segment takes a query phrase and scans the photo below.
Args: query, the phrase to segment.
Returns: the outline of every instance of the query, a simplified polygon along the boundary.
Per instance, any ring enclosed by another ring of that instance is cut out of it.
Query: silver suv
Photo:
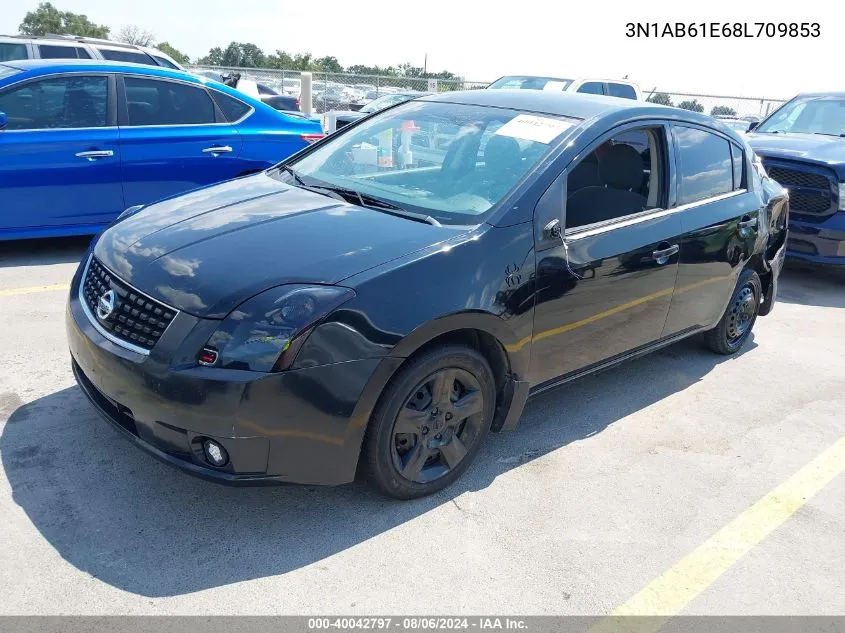
[[[161,66],[173,69],[184,70],[182,66],[168,55],[156,49],[100,39],[69,35],[23,36],[12,36],[0,35],[0,63],[23,59],[100,59],[123,62],[128,62],[154,66]]]

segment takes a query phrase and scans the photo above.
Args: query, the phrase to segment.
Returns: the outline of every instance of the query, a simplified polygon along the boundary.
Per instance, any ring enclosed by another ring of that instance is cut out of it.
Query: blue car
[[[292,114],[284,114],[257,100],[221,84],[165,68],[101,61],[24,60],[0,64],[0,240],[95,234],[115,219],[125,208],[145,204],[203,186],[264,170],[323,136],[319,122]]]
[[[801,94],[793,98],[752,129],[747,138],[771,178],[790,191],[790,219],[787,257],[812,263],[845,266],[845,92]]]

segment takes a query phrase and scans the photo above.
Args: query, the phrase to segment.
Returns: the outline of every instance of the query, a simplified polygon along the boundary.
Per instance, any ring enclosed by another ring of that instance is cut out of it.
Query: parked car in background
[[[754,126],[748,136],[748,140],[770,176],[790,191],[790,234],[787,256],[815,263],[845,265],[845,92],[800,94],[786,103],[760,123]]]
[[[478,454],[488,432],[515,428],[529,396],[698,333],[717,354],[736,354],[747,341],[757,318],[773,309],[786,237],[787,195],[757,169],[745,140],[707,116],[640,102],[547,92],[478,90],[431,95],[376,113],[260,174],[191,192],[126,215],[92,243],[72,281],[66,320],[74,376],[96,409],[135,445],[190,473],[225,483],[296,482],[339,485],[362,473],[384,494],[405,499],[433,493],[458,480]],[[409,148],[412,134],[447,135],[445,153],[421,158]]]
[[[262,170],[322,137],[319,122],[284,114],[225,85],[199,79],[187,73],[156,67],[91,60],[24,60],[0,64],[0,239],[92,234],[98,232],[128,207],[146,204],[190,189]]]
[[[159,66],[179,70],[185,70],[182,66],[166,53],[151,47],[144,47],[101,39],[69,35],[25,36],[16,35],[10,36],[0,35],[0,63],[28,59],[96,59]]]
[[[752,119],[730,116],[718,115],[713,118],[715,118],[732,129],[742,134],[747,132],[754,122],[754,120]]]
[[[642,100],[642,94],[638,85],[627,80],[588,78],[571,79],[542,76],[518,75],[509,75],[500,78],[489,85],[486,89],[522,89],[580,93],[604,95],[638,100]]]
[[[347,125],[352,122],[393,105],[424,96],[431,93],[415,91],[387,94],[371,101],[356,111],[351,110],[331,111],[323,114],[321,118],[323,129],[325,133],[329,134]]]

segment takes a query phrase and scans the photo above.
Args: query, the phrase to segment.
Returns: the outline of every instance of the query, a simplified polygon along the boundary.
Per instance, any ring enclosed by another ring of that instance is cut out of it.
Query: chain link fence
[[[669,91],[655,90],[644,94],[649,100],[666,105],[670,105],[700,112],[711,115],[733,116],[750,120],[761,120],[783,104],[786,100],[763,97],[744,97],[681,93]]]
[[[490,82],[470,81],[462,79],[434,80],[415,77],[312,72],[312,95],[314,112],[321,113],[336,110],[358,109],[368,102],[383,95],[400,92],[443,92],[485,88]],[[762,119],[785,101],[776,98],[724,96],[686,93],[655,89],[651,91],[644,91],[644,96],[655,102],[702,112],[706,114],[719,114],[755,120]],[[238,73],[244,78],[265,85],[280,94],[300,96],[301,72],[288,70],[207,66],[191,66],[189,71],[205,74],[219,80],[223,74]]]
[[[458,79],[452,80],[419,78],[399,76],[368,75],[336,73],[312,72],[312,100],[315,113],[321,113],[336,110],[344,110],[355,109],[378,97],[399,92],[444,92],[487,87],[489,82],[475,82]],[[286,70],[208,66],[191,66],[188,71],[207,75],[216,79],[225,74],[238,73],[243,78],[265,85],[280,94],[299,96],[301,84],[301,72]]]

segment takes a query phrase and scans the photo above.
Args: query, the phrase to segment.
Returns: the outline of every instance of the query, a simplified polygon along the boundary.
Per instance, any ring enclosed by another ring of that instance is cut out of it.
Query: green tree
[[[648,97],[647,101],[652,103],[669,106],[673,105],[671,98],[667,93],[657,92]]]
[[[249,43],[231,42],[227,48],[223,51],[222,61],[222,65],[230,67],[257,68],[265,66],[266,57],[262,50],[255,44]]]
[[[107,26],[95,24],[88,19],[86,15],[60,11],[51,2],[41,2],[36,10],[27,12],[18,28],[21,34],[33,36],[44,35],[49,33],[60,34],[69,34],[99,38],[108,38],[109,30]]]
[[[314,63],[321,71],[333,73],[342,73],[344,70],[336,57],[332,56],[327,56],[314,60]]]
[[[190,60],[189,56],[183,53],[165,41],[157,44],[156,48],[168,55],[180,64],[189,64]]]
[[[718,115],[727,116],[736,116],[736,110],[730,107],[726,106],[714,106],[711,111],[711,116],[720,116]]]
[[[679,103],[678,106],[680,108],[689,110],[695,112],[703,112],[705,107],[695,99],[692,100],[686,100]]]
[[[117,36],[117,40],[126,43],[141,46],[154,46],[156,39],[155,34],[151,32],[134,25],[127,25],[120,30]]]
[[[206,65],[221,66],[223,63],[223,50],[219,47],[215,47],[210,50],[208,55],[197,60],[198,65]]]

